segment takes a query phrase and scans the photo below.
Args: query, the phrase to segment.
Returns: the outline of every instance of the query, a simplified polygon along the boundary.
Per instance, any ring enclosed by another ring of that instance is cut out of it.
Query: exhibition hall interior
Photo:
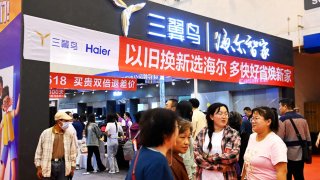
[[[56,1],[18,0],[0,0],[0,77],[1,133],[0,150],[1,158],[0,179],[84,179],[188,179],[292,179],[317,179],[316,172],[320,165],[320,151],[318,147],[320,140],[320,79],[318,73],[320,65],[320,1],[314,0],[225,1],[218,0],[98,0],[91,2],[83,0]],[[261,157],[268,157],[260,164]],[[150,145],[150,136],[155,138]],[[176,117],[171,123],[170,117]]]

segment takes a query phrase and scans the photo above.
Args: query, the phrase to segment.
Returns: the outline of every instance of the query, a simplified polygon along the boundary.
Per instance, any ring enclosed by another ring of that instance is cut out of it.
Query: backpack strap
[[[290,118],[290,122],[291,122],[294,129],[296,133],[296,135],[300,143],[301,147],[304,147],[304,144],[300,134],[295,124],[292,119],[293,118]]]
[[[136,139],[140,132],[140,130],[139,130],[136,135],[135,135],[133,139]]]

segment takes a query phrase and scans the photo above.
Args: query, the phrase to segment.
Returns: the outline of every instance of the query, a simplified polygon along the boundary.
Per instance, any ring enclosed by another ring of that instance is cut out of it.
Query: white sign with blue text
[[[66,24],[25,15],[24,14],[25,28],[24,55],[24,58],[34,60],[47,61],[55,63],[102,69],[118,71],[119,47],[119,36],[74,26]]]

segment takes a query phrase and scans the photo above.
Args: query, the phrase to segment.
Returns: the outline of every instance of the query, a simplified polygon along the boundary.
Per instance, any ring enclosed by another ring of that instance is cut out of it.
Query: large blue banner
[[[8,24],[0,31],[0,105],[1,109],[0,116],[1,121],[0,126],[0,161],[1,159],[0,168],[0,179],[17,179],[18,156],[17,155],[19,141],[18,136],[18,130],[20,118],[19,114],[20,84],[20,73],[21,51],[21,14],[13,18],[11,17],[10,22],[4,22]]]

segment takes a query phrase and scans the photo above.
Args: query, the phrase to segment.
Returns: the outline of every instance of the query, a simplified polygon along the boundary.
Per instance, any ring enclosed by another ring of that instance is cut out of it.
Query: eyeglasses
[[[215,114],[221,117],[224,116],[226,117],[229,117],[229,113],[227,112],[222,113],[224,112],[219,112]]]

